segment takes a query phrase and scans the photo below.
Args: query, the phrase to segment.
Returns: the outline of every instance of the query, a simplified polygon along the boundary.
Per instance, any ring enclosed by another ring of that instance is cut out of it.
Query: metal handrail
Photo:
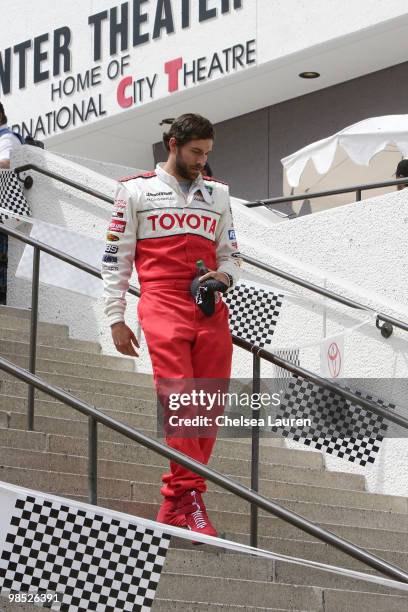
[[[241,257],[246,263],[303,287],[315,293],[319,294],[351,308],[363,310],[377,314],[377,320],[381,320],[401,329],[408,332],[408,324],[402,321],[384,313],[378,312],[371,307],[362,304],[354,300],[341,296],[335,292],[312,283],[292,274],[241,253]]]
[[[316,374],[292,363],[267,350],[235,336],[233,336],[234,344],[250,352],[255,356],[259,357],[279,367],[286,369],[296,376],[314,383],[319,386],[331,391],[354,404],[360,405],[367,410],[408,430],[408,419],[392,410],[389,410],[370,400],[368,400],[342,387],[338,384],[330,380],[323,378]]]
[[[361,304],[353,300],[344,297],[333,291],[328,290],[308,281],[279,269],[271,266],[247,255],[241,254],[244,261],[255,267],[290,281],[311,291],[348,306],[352,308],[357,308],[372,312],[375,312],[373,308]],[[309,198],[315,198],[333,194],[350,192],[359,190],[361,200],[361,190],[377,188],[383,186],[389,186],[407,183],[407,179],[398,179],[379,183],[357,185],[343,189],[320,192],[312,194],[303,194],[295,196],[274,198],[270,199],[244,203],[245,207],[269,206],[269,204],[287,202]],[[54,172],[45,169],[35,164],[30,163],[13,169],[18,174],[29,170],[33,170],[76,189],[109,203],[113,203],[115,199],[96,190],[86,187],[80,183],[62,176]],[[408,331],[408,324],[400,320],[383,313],[377,313],[377,322],[381,320],[391,325],[393,325],[405,331]]]
[[[267,350],[242,339],[232,333],[232,339],[234,344],[255,355],[257,355],[274,364],[287,370],[300,377],[313,382],[340,395],[345,399],[361,405],[368,410],[401,426],[408,429],[408,420],[393,411],[389,411],[382,407],[351,392],[347,391],[337,384],[321,377],[310,371],[295,365],[290,362]],[[102,280],[102,274],[98,269],[77,259],[68,256],[62,252],[39,241],[26,236],[20,232],[4,226],[0,226],[0,233],[2,232],[34,247],[34,250],[43,251]],[[130,287],[128,291],[133,295],[140,297],[140,291],[135,287]],[[39,266],[34,259],[34,273],[39,275]]]
[[[89,495],[91,503],[97,503],[97,422],[115,424],[115,428],[128,428],[67,393],[43,381],[35,376],[35,356],[37,325],[39,272],[40,254],[42,250],[53,256],[97,277],[101,278],[101,273],[94,267],[67,256],[59,251],[10,228],[0,227],[0,231],[33,246],[34,250],[33,279],[33,297],[31,317],[30,352],[30,372],[21,369],[1,357],[0,368],[29,383],[28,428],[32,430],[34,423],[34,386],[60,399],[74,408],[86,413],[89,418]],[[380,560],[381,570],[377,558],[349,542],[315,525],[306,519],[260,496],[257,497],[259,457],[259,428],[253,428],[252,436],[251,490],[244,488],[247,496],[240,496],[251,502],[251,545],[257,546],[258,508],[263,508],[320,539],[340,548],[344,552],[395,578],[401,579],[401,575],[394,573],[403,571]],[[260,378],[260,357],[295,374],[327,388],[381,416],[386,418],[408,429],[408,420],[370,401],[342,388],[337,385],[285,360],[270,352],[233,335],[233,343],[253,354],[253,391],[259,390]],[[203,468],[201,464],[137,432],[139,439],[133,438],[150,448],[169,458],[177,459],[184,458],[180,463],[189,469],[194,469],[199,465],[198,473],[207,477],[208,468]],[[212,481],[239,495],[238,489],[231,489],[231,480],[226,487],[227,480],[223,483],[217,479],[224,476],[210,470],[208,474],[212,474]],[[134,295],[139,295],[139,291],[133,288]],[[408,580],[408,575],[404,573],[404,580]]]
[[[372,568],[398,581],[408,583],[408,574],[402,569],[377,556],[372,554],[273,501],[178,451],[107,415],[74,396],[15,365],[0,356],[0,369],[14,376],[77,410],[89,418],[89,432],[92,439],[90,443],[89,468],[88,478],[92,486],[96,483],[97,469],[96,445],[95,441],[97,422],[117,432],[162,456],[179,464],[227,490],[263,510],[280,518],[316,538],[331,545]]]
[[[254,208],[262,206],[270,206],[275,204],[288,203],[296,201],[318,198],[333,195],[339,195],[354,192],[356,193],[356,201],[361,201],[361,192],[363,191],[402,184],[408,184],[408,178],[404,178],[394,179],[380,182],[360,184],[357,185],[318,192],[305,193],[288,196],[282,196],[271,198],[261,199],[251,202],[244,203],[245,206],[249,208]]]
[[[19,175],[20,173],[25,172],[29,170],[33,170],[48,177],[63,183],[78,190],[98,198],[108,203],[113,203],[113,198],[102,193],[98,191],[87,187],[76,181],[67,178],[52,171],[43,168],[35,164],[30,163],[16,168],[14,170],[15,173]]]

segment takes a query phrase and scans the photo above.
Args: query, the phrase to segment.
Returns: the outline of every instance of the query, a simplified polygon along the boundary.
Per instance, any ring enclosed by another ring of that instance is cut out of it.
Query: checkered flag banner
[[[248,281],[243,280],[236,285],[233,290],[225,296],[225,301],[229,308],[229,321],[231,333],[262,348],[266,344],[270,344],[276,325],[282,305],[284,294],[274,292]]]
[[[382,441],[387,430],[387,426],[381,417],[343,398],[335,392],[326,389],[309,381],[294,376],[286,387],[276,417],[280,419],[309,419],[311,424],[300,427],[290,425],[296,421],[289,421],[281,427],[273,427],[272,431],[277,432],[284,436],[347,460],[364,466],[368,463],[374,463]],[[395,409],[395,404],[387,403],[377,397],[343,385],[343,389],[351,391],[360,397],[370,400],[384,408]]]
[[[127,521],[125,515],[121,518],[116,518],[103,509],[94,512],[72,501],[40,495],[29,491],[25,494],[16,487],[8,491],[1,487],[2,509],[0,539],[0,590],[3,597],[12,593],[33,593],[40,599],[42,607],[67,612],[88,612],[95,609],[99,612],[134,611],[149,611],[152,606],[171,537],[159,528],[148,528],[141,523]]]
[[[300,366],[300,352],[299,348],[289,348],[287,349],[278,349],[276,350],[272,349],[272,352],[277,356],[287,361],[296,366]],[[275,374],[276,378],[283,379],[290,379],[293,375],[290,371],[284,368],[275,365]]]
[[[21,189],[19,180],[14,171],[6,170],[0,170],[0,208],[9,210],[12,213],[24,216],[30,216],[31,214],[30,207]],[[2,213],[0,215],[0,223],[9,218],[8,214]]]

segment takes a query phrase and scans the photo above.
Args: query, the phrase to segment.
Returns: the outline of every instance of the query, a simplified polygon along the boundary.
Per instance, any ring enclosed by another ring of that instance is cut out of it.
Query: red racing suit
[[[126,295],[134,262],[141,289],[141,297],[138,304],[138,316],[147,342],[157,389],[161,379],[230,378],[232,345],[228,322],[228,308],[222,300],[217,303],[214,315],[206,317],[196,305],[190,293],[190,284],[196,273],[196,261],[201,258],[208,269],[228,273],[233,279],[231,287],[237,282],[241,263],[232,219],[228,186],[211,178],[199,176],[192,184],[186,197],[176,178],[164,171],[160,163],[153,172],[122,179],[116,194],[112,218],[108,230],[102,272],[105,288],[105,312],[111,325],[125,319]],[[171,461],[170,473],[163,476],[162,494],[168,497],[177,497],[190,489],[206,491],[204,479]],[[167,437],[168,444],[204,464],[208,463],[215,440],[214,436],[185,438]]]

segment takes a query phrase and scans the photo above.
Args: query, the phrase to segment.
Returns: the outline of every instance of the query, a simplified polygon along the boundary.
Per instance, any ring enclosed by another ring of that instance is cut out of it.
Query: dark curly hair
[[[193,140],[200,139],[214,139],[215,133],[214,127],[209,120],[197,114],[190,113],[184,114],[174,120],[168,132],[163,133],[163,142],[167,150],[169,151],[169,140],[173,137],[177,140],[177,145],[181,146]]]
[[[4,108],[1,102],[0,103],[0,125],[6,124],[7,122],[7,117],[5,114]]]

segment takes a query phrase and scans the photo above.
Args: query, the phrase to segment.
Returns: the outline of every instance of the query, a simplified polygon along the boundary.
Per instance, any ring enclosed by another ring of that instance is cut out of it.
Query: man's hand
[[[214,271],[209,271],[209,272],[205,274],[199,278],[200,283],[207,280],[211,278],[213,278],[223,283],[228,287],[229,287],[230,283],[229,277],[226,273]]]
[[[117,350],[121,353],[128,356],[137,357],[139,356],[135,349],[135,347],[139,348],[139,344],[134,334],[130,328],[123,322],[117,322],[111,326],[112,339]]]

